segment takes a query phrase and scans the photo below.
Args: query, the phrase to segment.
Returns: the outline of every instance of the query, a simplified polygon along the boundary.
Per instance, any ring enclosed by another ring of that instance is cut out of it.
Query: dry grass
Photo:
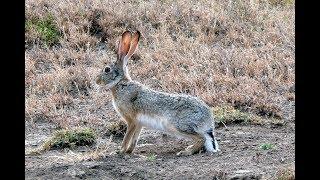
[[[263,123],[263,119],[261,117],[256,115],[243,112],[240,111],[231,106],[223,106],[221,107],[215,107],[213,108],[213,112],[215,116],[215,121],[219,127],[222,124],[241,123],[250,124],[261,124]]]
[[[77,128],[79,129],[67,130],[62,130],[55,133],[53,137],[49,138],[44,144],[43,146],[45,150],[56,149],[70,148],[74,148],[77,146],[89,146],[93,145],[96,141],[97,135],[96,137],[96,133],[93,130],[88,128],[83,128],[85,129]]]
[[[224,105],[226,106],[217,106],[212,108],[213,114],[215,115],[214,118],[216,123],[216,127],[228,124],[240,124],[265,125],[278,126],[282,126],[286,124],[286,121],[280,118],[271,117],[265,117],[257,115],[257,114],[246,112],[241,111],[232,106]]]
[[[26,56],[25,65],[26,119],[35,122],[42,120],[54,122],[63,128],[82,125],[100,128],[108,122],[117,120],[117,116],[111,105],[110,93],[98,91],[95,87],[93,80],[104,64],[116,60],[115,51],[119,36],[125,30],[139,30],[143,36],[139,45],[139,49],[129,63],[129,69],[133,79],[141,82],[157,90],[191,94],[199,97],[211,106],[218,106],[226,104],[244,112],[254,113],[262,116],[283,119],[287,110],[285,105],[294,101],[295,62],[294,1],[268,1],[264,0],[240,1],[208,0],[192,1],[180,0],[176,1],[170,0],[153,1],[155,0],[105,1],[82,0],[78,1],[63,0],[26,0],[26,22],[35,22],[26,28]],[[52,17],[48,23],[38,23],[48,21],[48,17]],[[50,41],[45,43],[48,36]]]
[[[43,143],[38,147],[34,149],[29,150],[25,153],[28,155],[38,155],[45,151],[52,150],[68,148],[73,149],[80,146],[92,146],[96,144],[98,138],[96,133],[93,129],[89,128],[81,128],[77,127],[79,128],[68,129],[56,131],[52,136],[46,139],[44,143]],[[97,148],[99,147],[98,145]]]
[[[125,134],[127,128],[126,124],[122,121],[117,121],[109,123],[106,127],[106,131],[105,135],[114,137],[118,138],[116,137],[123,137]]]
[[[82,161],[86,161],[97,160],[103,158],[104,158],[111,153],[113,153],[116,147],[116,143],[112,142],[112,138],[110,137],[107,141],[100,138],[96,138],[96,144],[94,148],[91,148],[84,152],[80,151],[75,151],[72,149],[67,148],[62,151],[57,151],[55,155],[48,155],[48,158],[52,159],[48,163],[54,164],[55,163],[62,163],[60,162],[67,163],[74,163]],[[25,153],[30,156],[43,154],[42,153],[47,150],[43,146],[36,149],[30,150],[29,152]]]

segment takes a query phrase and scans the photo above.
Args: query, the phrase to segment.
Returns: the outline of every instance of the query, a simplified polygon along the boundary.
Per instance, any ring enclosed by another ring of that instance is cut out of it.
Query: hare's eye
[[[111,69],[109,68],[111,67],[105,67],[104,71],[105,73],[109,73]]]

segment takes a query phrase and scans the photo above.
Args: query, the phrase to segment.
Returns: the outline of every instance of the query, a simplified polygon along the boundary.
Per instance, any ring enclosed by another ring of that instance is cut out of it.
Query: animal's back
[[[197,132],[197,129],[208,128],[213,124],[213,118],[209,108],[204,102],[194,97],[186,95],[176,94],[170,94],[153,90],[146,87],[136,82],[133,81],[125,85],[120,85],[117,92],[116,106],[122,110],[135,115],[135,118],[138,118],[143,125],[148,127],[148,125],[155,129],[164,130],[168,123],[179,131],[193,134]]]

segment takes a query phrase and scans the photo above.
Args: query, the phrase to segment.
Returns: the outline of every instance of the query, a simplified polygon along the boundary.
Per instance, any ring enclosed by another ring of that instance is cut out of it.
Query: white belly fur
[[[168,122],[166,118],[165,117],[157,116],[153,116],[141,113],[137,115],[137,119],[141,125],[148,128],[153,129],[164,131],[167,131],[168,129]],[[119,115],[122,116],[114,100],[112,102],[114,108]]]
[[[168,127],[169,124],[166,118],[162,116],[155,116],[144,114],[138,114],[137,116],[137,120],[139,121],[142,126],[149,128],[163,131],[167,131],[169,130]]]
[[[146,127],[152,129],[163,131],[175,136],[180,139],[181,138],[185,138],[189,139],[189,137],[184,135],[184,134],[177,133],[174,129],[175,129],[168,121],[166,117],[162,116],[150,115],[141,113],[137,115],[137,119],[140,124],[144,127]],[[122,116],[114,100],[113,99],[112,103],[115,109],[120,116]]]

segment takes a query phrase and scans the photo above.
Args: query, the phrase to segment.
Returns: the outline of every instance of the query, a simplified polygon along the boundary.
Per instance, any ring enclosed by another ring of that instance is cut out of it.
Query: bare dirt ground
[[[211,155],[203,154],[198,154],[186,157],[179,157],[174,154],[186,147],[190,142],[180,139],[152,130],[144,129],[141,135],[136,149],[133,155],[109,155],[121,142],[121,138],[116,138],[110,141],[110,137],[103,136],[101,141],[108,141],[109,147],[105,156],[94,160],[81,160],[79,157],[91,148],[79,148],[75,150],[55,150],[49,151],[37,156],[25,156],[25,171],[26,179],[187,179],[277,179],[277,172],[281,169],[289,168],[294,169],[295,155],[294,157],[295,131],[293,122],[289,122],[284,126],[277,127],[267,126],[230,125],[228,128],[222,127],[217,128],[216,132],[221,150],[218,154]],[[38,145],[56,128],[45,122],[37,122],[35,128],[26,123],[26,150]],[[271,143],[276,146],[269,150],[264,150],[259,147],[264,143]]]

